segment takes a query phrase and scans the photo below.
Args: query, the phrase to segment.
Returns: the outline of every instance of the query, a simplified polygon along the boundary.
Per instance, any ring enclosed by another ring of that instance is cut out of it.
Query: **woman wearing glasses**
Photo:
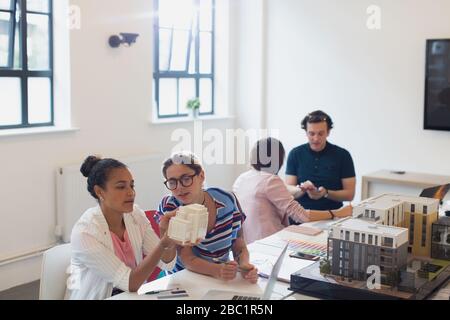
[[[242,226],[246,216],[241,210],[234,194],[217,188],[211,188],[203,189],[203,184],[205,180],[205,172],[195,155],[187,152],[175,154],[164,162],[162,172],[165,178],[165,186],[170,190],[172,194],[164,197],[159,206],[157,218],[161,218],[168,214],[173,214],[178,207],[195,203],[203,205],[208,209],[208,225],[206,238],[194,246],[180,248],[176,264],[172,272],[176,272],[186,268],[191,271],[211,276],[219,279],[228,280],[234,279],[239,269],[243,277],[252,283],[257,283],[257,269],[249,261],[249,253],[243,237]],[[230,249],[233,253],[234,261],[229,261]]]

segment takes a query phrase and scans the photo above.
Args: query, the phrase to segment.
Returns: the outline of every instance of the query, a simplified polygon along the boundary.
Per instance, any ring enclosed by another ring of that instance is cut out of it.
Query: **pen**
[[[146,294],[155,294],[171,291],[180,289],[178,287],[176,288],[167,289],[161,290],[155,290],[144,293]]]

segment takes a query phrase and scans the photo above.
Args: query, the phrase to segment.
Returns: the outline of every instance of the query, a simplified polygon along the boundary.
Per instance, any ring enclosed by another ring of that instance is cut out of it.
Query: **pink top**
[[[236,195],[247,218],[243,225],[244,237],[247,243],[249,243],[268,236],[288,226],[288,216],[298,222],[304,222],[309,221],[309,210],[305,210],[294,198],[287,189],[286,185],[278,175],[276,175],[251,169],[238,177],[233,186],[233,190]]]
[[[115,233],[111,232],[110,231],[113,243],[115,254],[119,259],[132,269],[136,268],[136,261],[132,246],[131,245],[127,230],[125,230],[124,235],[124,241],[121,240]]]

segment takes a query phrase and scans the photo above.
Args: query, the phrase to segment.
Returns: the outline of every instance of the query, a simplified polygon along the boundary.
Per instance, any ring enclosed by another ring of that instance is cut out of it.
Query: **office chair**
[[[155,219],[156,210],[148,210],[144,212],[149,221],[153,229],[159,238],[160,235],[159,226]],[[147,280],[149,282],[158,279],[161,275],[162,270],[158,267],[155,268],[155,269]]]
[[[40,287],[39,300],[60,300],[64,299],[66,288],[66,284],[68,276],[67,269],[70,265],[71,253],[70,243],[56,246],[44,252],[43,256],[41,272]]]

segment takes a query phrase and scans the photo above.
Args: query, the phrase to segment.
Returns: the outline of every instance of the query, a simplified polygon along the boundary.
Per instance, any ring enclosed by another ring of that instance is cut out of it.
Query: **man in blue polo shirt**
[[[286,175],[286,183],[292,185],[300,185],[303,192],[297,200],[305,209],[324,210],[338,209],[343,206],[343,201],[350,201],[354,199],[356,181],[353,161],[349,152],[341,147],[332,144],[327,141],[330,131],[333,127],[333,123],[330,117],[322,111],[318,110],[307,115],[302,121],[301,126],[306,132],[309,142],[293,149],[289,154],[287,162]]]

